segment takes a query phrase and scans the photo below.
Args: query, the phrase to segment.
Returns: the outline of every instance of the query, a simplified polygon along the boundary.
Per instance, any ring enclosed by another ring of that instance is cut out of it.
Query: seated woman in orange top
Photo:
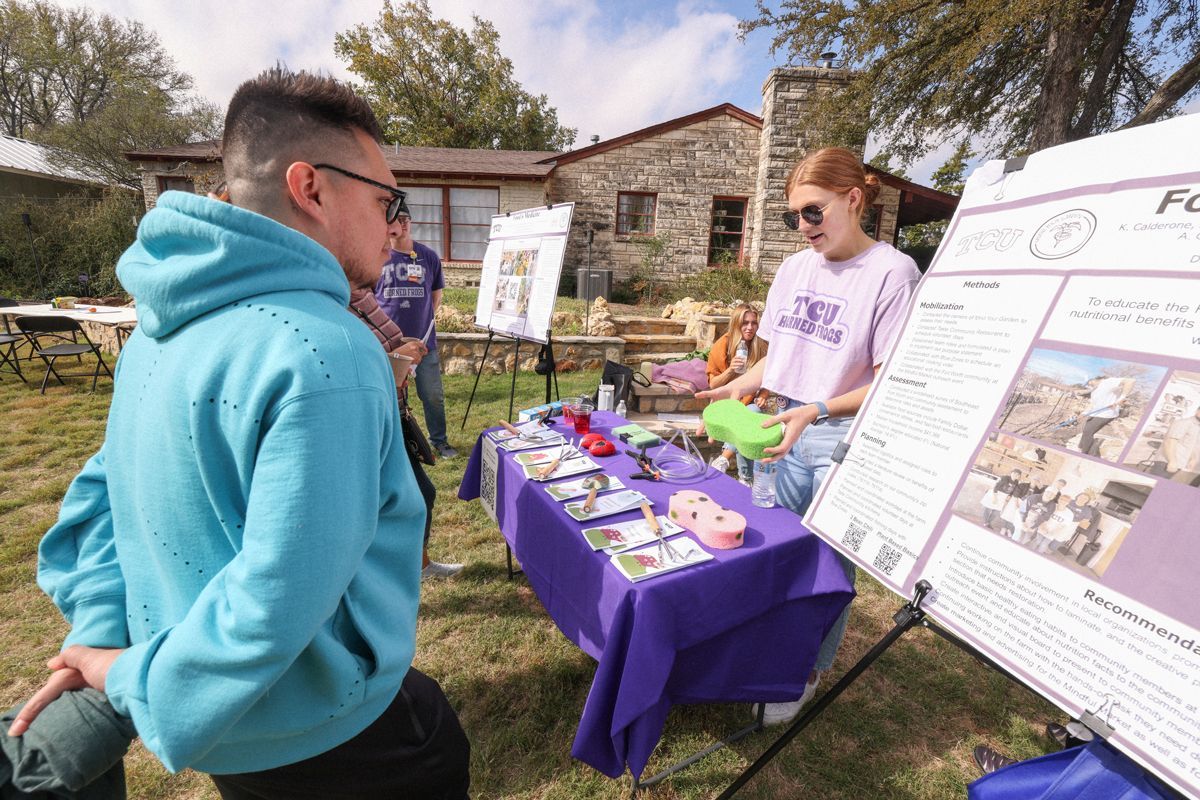
[[[741,304],[732,312],[728,332],[720,337],[713,345],[710,351],[706,373],[711,389],[723,386],[741,375],[751,366],[767,355],[767,343],[756,336],[759,325],[759,314],[750,304]],[[764,389],[755,393],[742,396],[741,401],[757,411],[766,411],[769,393]],[[737,454],[738,476],[742,484],[750,485],[752,479],[753,461]],[[711,466],[722,472],[726,471],[736,451],[727,443],[719,455],[712,460]]]

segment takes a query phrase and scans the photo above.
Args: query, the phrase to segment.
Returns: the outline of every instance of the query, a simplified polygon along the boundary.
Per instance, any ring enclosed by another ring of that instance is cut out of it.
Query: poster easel
[[[520,367],[520,344],[523,339],[541,344],[536,371],[546,376],[546,402],[550,402],[552,382],[557,388],[556,364],[553,355],[551,320],[559,286],[574,203],[548,205],[492,216],[488,245],[483,261],[474,324],[488,332],[488,339],[479,363],[474,384],[462,425],[464,430],[491,344],[498,334],[514,340],[513,373],[510,388],[508,420],[512,420],[515,398],[516,373]]]

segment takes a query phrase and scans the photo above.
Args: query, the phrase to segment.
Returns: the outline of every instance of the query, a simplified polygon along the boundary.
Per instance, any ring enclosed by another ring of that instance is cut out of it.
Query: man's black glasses
[[[822,224],[824,220],[824,210],[830,206],[833,201],[831,201],[824,206],[819,207],[814,204],[803,207],[800,211],[789,211],[781,213],[783,220],[788,228],[792,230],[799,230],[799,219],[802,218],[811,225],[817,226]]]
[[[386,223],[394,224],[401,214],[406,215],[411,214],[405,202],[406,192],[334,165],[325,163],[312,164],[314,169],[330,169],[341,174],[386,191],[393,196],[387,207],[386,214]]]

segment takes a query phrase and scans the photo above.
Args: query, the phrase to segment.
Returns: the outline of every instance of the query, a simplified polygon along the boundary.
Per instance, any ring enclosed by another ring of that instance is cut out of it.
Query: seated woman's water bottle
[[[759,460],[754,462],[754,469],[752,487],[752,503],[757,507],[770,508],[776,506],[776,489],[777,465]]]
[[[739,374],[744,374],[746,371],[746,360],[748,357],[749,349],[747,344],[744,340],[739,342],[736,351],[736,357],[740,357],[742,360],[741,368],[735,368],[735,372]]]

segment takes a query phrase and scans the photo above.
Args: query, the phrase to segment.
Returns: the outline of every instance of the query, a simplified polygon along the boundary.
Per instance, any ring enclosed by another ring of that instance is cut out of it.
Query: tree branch
[[[1200,82],[1200,48],[1196,53],[1165,81],[1159,87],[1142,110],[1120,128],[1122,129],[1134,127],[1156,121],[1169,111],[1176,103]]]
[[[1127,40],[1130,22],[1138,0],[1119,0],[1115,17],[1094,70],[1079,117],[1072,129],[1071,139],[1079,139],[1091,135],[1097,117],[1102,106],[1105,95],[1114,67]]]

